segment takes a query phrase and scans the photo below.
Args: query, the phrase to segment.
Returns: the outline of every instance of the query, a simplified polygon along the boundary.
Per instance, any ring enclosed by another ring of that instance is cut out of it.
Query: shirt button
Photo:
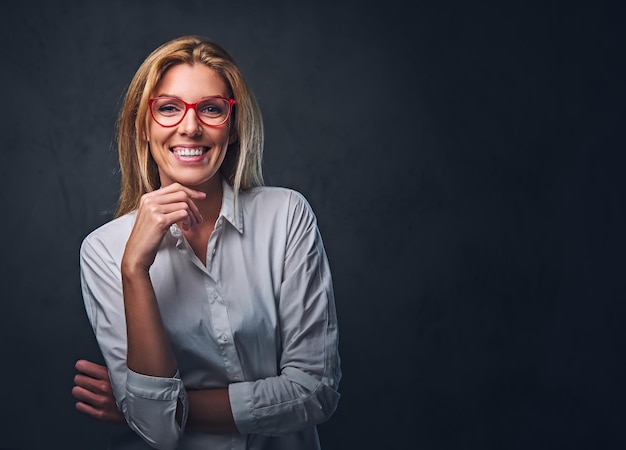
[[[215,255],[216,251],[215,247],[212,251],[212,255]]]
[[[222,334],[220,337],[220,340],[223,342],[227,342],[228,340],[228,338],[226,334]]]

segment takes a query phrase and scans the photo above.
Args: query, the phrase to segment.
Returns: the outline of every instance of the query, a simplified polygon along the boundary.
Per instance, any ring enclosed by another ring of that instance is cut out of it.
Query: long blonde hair
[[[263,184],[261,163],[264,140],[263,123],[259,107],[239,68],[229,53],[219,45],[205,38],[197,36],[183,36],[170,41],[157,48],[144,60],[130,83],[119,114],[117,126],[117,139],[119,160],[121,172],[121,189],[116,214],[116,218],[137,209],[142,195],[159,188],[160,182],[157,165],[151,155],[148,143],[145,139],[147,132],[146,118],[149,98],[167,70],[175,65],[201,63],[212,69],[223,79],[236,102],[231,120],[237,138],[229,144],[225,158],[220,169],[222,175],[234,189],[236,196],[239,191]]]

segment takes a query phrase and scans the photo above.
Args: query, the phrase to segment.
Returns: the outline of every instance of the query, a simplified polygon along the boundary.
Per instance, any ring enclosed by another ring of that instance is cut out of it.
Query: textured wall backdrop
[[[497,2],[439,2],[253,1],[237,2],[169,1],[59,1],[53,2],[12,2],[0,6],[2,83],[0,193],[3,222],[0,295],[0,448],[104,450],[109,427],[76,413],[71,393],[74,360],[81,358],[101,359],[83,308],[78,277],[78,249],[83,236],[112,217],[119,180],[113,138],[115,118],[123,92],[142,59],[156,46],[178,34],[204,34],[222,43],[236,57],[260,101],[267,127],[265,170],[267,183],[301,190],[316,211],[334,274],[343,360],[342,400],[335,416],[320,428],[324,449],[431,449],[624,448],[625,363],[624,352],[625,247],[624,164],[624,10],[599,2],[563,5]]]

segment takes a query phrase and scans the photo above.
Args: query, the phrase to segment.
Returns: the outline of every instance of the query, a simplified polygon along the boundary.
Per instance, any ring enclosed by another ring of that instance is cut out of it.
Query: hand
[[[123,268],[135,269],[140,268],[147,272],[154,261],[158,248],[165,234],[171,225],[176,223],[185,231],[196,229],[203,220],[198,208],[193,200],[200,200],[206,197],[205,193],[185,187],[177,183],[165,187],[143,195],[137,213],[137,217],[127,244],[123,260]]]
[[[125,418],[118,408],[116,404],[106,366],[99,365],[86,360],[78,360],[74,366],[79,373],[74,378],[75,385],[72,390],[72,395],[77,399],[76,408],[80,412],[98,420],[119,424],[126,424]]]

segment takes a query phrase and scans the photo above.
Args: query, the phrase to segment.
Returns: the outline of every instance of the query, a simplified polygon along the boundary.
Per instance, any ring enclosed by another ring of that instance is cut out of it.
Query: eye
[[[228,104],[225,100],[219,99],[212,99],[203,102],[198,105],[197,109],[199,114],[203,116],[215,118],[226,114],[227,110]]]
[[[170,116],[178,114],[185,109],[181,103],[171,99],[161,99],[156,101],[154,105],[154,109],[160,114],[166,116]]]

